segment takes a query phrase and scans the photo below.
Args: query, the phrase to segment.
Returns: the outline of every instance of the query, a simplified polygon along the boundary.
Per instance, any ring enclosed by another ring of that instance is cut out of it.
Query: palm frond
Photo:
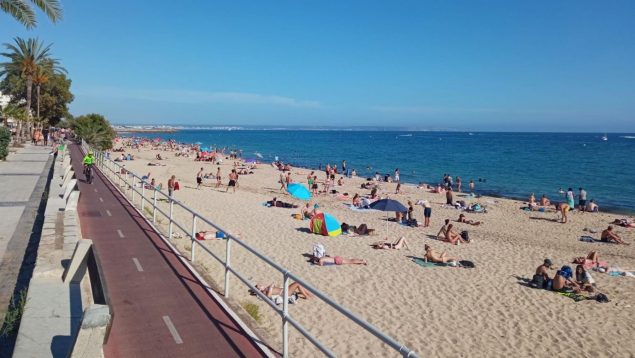
[[[35,27],[37,23],[35,13],[29,4],[22,0],[0,0],[0,9],[5,12],[24,25],[28,29]]]
[[[42,10],[53,23],[57,22],[63,18],[63,13],[61,3],[59,0],[31,0],[36,6]]]

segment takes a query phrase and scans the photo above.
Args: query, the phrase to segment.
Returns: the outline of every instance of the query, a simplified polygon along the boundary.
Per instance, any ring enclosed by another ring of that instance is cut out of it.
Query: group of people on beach
[[[382,198],[382,186],[387,186],[391,183],[395,184],[395,193],[399,195],[401,184],[399,168],[395,169],[392,175],[386,174],[382,176],[379,172],[361,184],[361,188],[370,191],[366,194],[352,193],[339,194],[337,189],[345,184],[345,178],[356,173],[348,169],[346,161],[342,161],[341,168],[328,163],[324,169],[324,179],[319,181],[315,170],[308,173],[305,179],[309,189],[314,195],[323,194],[335,194],[339,198],[350,200],[351,207],[358,209],[369,208],[372,203]],[[573,271],[569,265],[565,265],[552,276],[553,261],[548,258],[537,268],[532,281],[534,285],[556,291],[573,292],[595,292],[597,288],[588,267],[598,267],[599,258],[597,252],[591,252]],[[544,193],[538,201],[533,193],[529,196],[528,207],[530,211],[541,211],[553,205],[561,216],[561,222],[567,223],[567,213],[571,210],[576,209],[581,212],[596,212],[600,210],[593,199],[587,201],[587,193],[581,186],[576,196],[571,188],[562,192],[564,201],[553,203]],[[469,212],[472,206],[454,199],[455,193],[462,193],[465,189],[460,175],[453,178],[450,174],[444,174],[443,178],[436,188],[425,185],[420,187],[445,196],[446,204],[464,210],[459,215],[455,223],[475,226],[484,225],[482,220],[473,220],[467,217],[465,212]],[[456,224],[445,218],[445,223],[433,238],[454,245],[474,243],[467,230],[457,230]],[[197,160],[207,160],[215,162],[222,160],[224,153],[222,149],[202,153],[196,146],[189,147],[168,141],[163,149],[168,148],[182,156],[196,155]],[[408,201],[407,211],[396,214],[396,221],[409,223],[415,220],[415,206],[422,205],[424,221],[420,227],[429,228],[432,212],[432,205],[428,200]],[[338,255],[327,255],[324,249],[321,254],[315,255],[315,249],[310,261],[319,266],[334,265],[369,265],[365,259],[345,257]],[[429,262],[443,264],[460,261],[445,251],[435,251],[430,244],[425,244],[423,258]],[[410,250],[408,239],[400,237],[395,240],[386,239],[370,244],[372,248],[380,250]],[[291,164],[276,161],[271,165],[280,171],[279,175],[280,191],[285,192],[289,184],[294,183]],[[196,189],[200,189],[205,179],[215,180],[215,189],[222,186],[222,171],[219,165],[215,172],[205,173],[203,166],[196,174]],[[356,226],[343,223],[341,228],[343,233],[353,236],[373,235],[375,231],[364,224]],[[283,289],[273,284],[259,285],[254,287],[264,296],[277,301]],[[314,296],[298,283],[293,283],[288,287],[290,296],[295,300],[299,298],[309,299]],[[600,241],[627,244],[614,230],[612,225],[600,234]],[[319,206],[307,203],[300,207],[299,218],[308,219],[321,213]],[[225,193],[231,188],[234,193],[240,177],[236,163],[229,174]],[[266,202],[266,206],[282,208],[298,208],[293,204],[274,198]],[[171,197],[180,185],[173,174],[167,182],[168,192]],[[474,180],[469,180],[469,193],[473,195],[475,188]],[[635,227],[635,222],[620,223],[614,224],[629,227]],[[122,154],[122,160],[132,160],[134,156]],[[153,178],[151,186],[156,187]]]

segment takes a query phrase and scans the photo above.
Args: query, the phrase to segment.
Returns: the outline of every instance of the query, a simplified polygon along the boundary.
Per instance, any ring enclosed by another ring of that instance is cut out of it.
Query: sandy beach
[[[169,176],[176,175],[181,187],[174,196],[233,234],[237,235],[261,252],[324,292],[341,304],[415,351],[422,357],[500,357],[504,356],[611,357],[632,357],[635,347],[632,337],[635,326],[635,277],[611,276],[591,270],[599,291],[609,296],[609,304],[590,300],[578,302],[550,291],[531,288],[524,285],[545,258],[552,258],[555,269],[567,264],[575,268],[572,259],[594,251],[599,251],[600,260],[625,270],[635,270],[634,230],[615,226],[615,231],[631,245],[581,242],[580,236],[589,234],[584,228],[600,231],[622,215],[570,212],[567,224],[555,223],[556,212],[529,212],[519,209],[526,205],[520,201],[486,197],[476,198],[455,194],[455,199],[482,203],[488,210],[483,214],[466,214],[468,219],[482,221],[483,225],[475,226],[456,222],[461,211],[445,206],[445,195],[407,185],[402,185],[400,194],[395,194],[396,183],[382,183],[379,195],[402,202],[426,199],[432,204],[431,226],[413,228],[386,220],[386,213],[377,211],[354,211],[334,195],[320,194],[310,201],[343,222],[353,225],[365,223],[376,231],[376,235],[357,237],[342,236],[328,237],[308,233],[309,221],[292,218],[300,209],[270,208],[262,204],[276,196],[279,200],[302,205],[300,201],[280,191],[279,171],[267,163],[258,165],[253,174],[240,176],[237,192],[225,192],[233,161],[224,159],[221,165],[175,156],[173,152],[143,148],[125,151],[136,156],[136,160],[123,162],[130,171],[153,178],[165,188]],[[338,355],[346,357],[373,357],[396,356],[394,352],[318,299],[300,301],[290,307],[290,314]],[[281,347],[280,318],[264,302],[249,294],[247,288],[233,278],[230,302],[236,308],[249,302],[258,305],[262,317],[259,323],[252,319],[246,321],[275,348]],[[282,285],[282,276],[236,245],[232,249],[232,265],[256,283]],[[412,257],[423,257],[425,244],[460,259],[475,262],[475,269],[448,267],[422,267],[412,261]],[[310,264],[304,254],[311,253],[314,242],[323,244],[328,254],[368,260],[368,266],[347,265],[322,267]],[[467,230],[473,242],[456,246],[433,239],[446,219],[450,219],[458,231]],[[197,265],[218,287],[222,287],[224,270],[214,260],[198,250]],[[292,357],[312,357],[320,354],[301,334],[291,329]],[[403,236],[408,240],[409,250],[375,250],[370,245],[387,237],[391,242]],[[371,191],[359,188],[366,178],[346,178],[343,185],[335,188],[341,193],[366,195]],[[202,166],[205,173],[214,173],[219,165],[222,172],[223,186],[215,189],[216,179],[205,179],[200,190],[196,190],[196,174]],[[202,243],[222,258],[225,254],[225,241],[207,240]],[[306,185],[307,169],[293,168],[291,178]],[[191,216],[183,210],[175,210],[175,216],[190,227]],[[172,241],[182,250],[189,251],[190,240],[176,238]],[[415,205],[415,218],[423,223],[423,208]],[[163,166],[147,166],[149,161],[158,162]],[[158,152],[166,159],[156,161]],[[164,218],[158,227],[166,228]],[[321,181],[326,175],[316,172]]]

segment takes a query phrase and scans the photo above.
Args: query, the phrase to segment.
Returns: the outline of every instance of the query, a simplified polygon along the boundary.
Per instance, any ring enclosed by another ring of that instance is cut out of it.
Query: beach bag
[[[471,261],[466,260],[462,260],[457,263],[461,266],[459,267],[468,268],[475,268],[475,264]]]
[[[292,217],[298,220],[302,220],[302,216],[303,215],[299,214],[295,213],[297,214],[292,214]]]
[[[469,242],[470,241],[469,236],[469,235],[468,231],[462,231],[460,235],[461,235],[461,236],[464,240]]]
[[[317,243],[313,245],[313,254],[314,258],[319,259],[325,256],[325,249],[323,245],[318,243]]]

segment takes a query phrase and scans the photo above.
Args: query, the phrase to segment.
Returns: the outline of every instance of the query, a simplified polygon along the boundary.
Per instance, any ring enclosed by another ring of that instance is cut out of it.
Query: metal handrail
[[[283,357],[289,357],[288,324],[293,326],[315,346],[327,356],[334,357],[335,355],[299,323],[288,314],[288,290],[289,280],[292,279],[343,315],[396,351],[403,357],[418,357],[416,353],[383,332],[373,325],[367,322],[336,302],[324,293],[247,244],[230,234],[224,229],[166,193],[154,187],[152,201],[145,196],[145,185],[149,184],[146,180],[106,157],[104,152],[95,151],[98,166],[114,185],[113,175],[121,181],[133,191],[131,202],[134,207],[134,192],[138,193],[141,198],[141,208],[145,200],[153,209],[153,222],[157,211],[169,220],[169,240],[172,240],[172,225],[175,225],[187,235],[192,242],[190,256],[190,261],[195,262],[195,247],[199,246],[225,267],[224,297],[229,297],[229,279],[231,273],[253,291],[281,316],[283,328]],[[283,274],[283,308],[279,308],[261,292],[245,277],[231,266],[231,242],[234,242],[278,271]],[[226,239],[226,257],[224,261],[195,238],[196,225],[199,220],[224,233]],[[173,218],[173,208],[174,204],[192,214],[192,226],[190,232]],[[157,193],[168,199],[170,204],[170,213],[166,213],[157,206],[156,199]],[[141,185],[141,190],[136,189],[135,177]],[[83,150],[88,151],[89,147],[82,143]],[[128,183],[128,174],[133,178],[132,183]],[[121,169],[125,170],[126,174],[122,176]],[[110,173],[104,172],[106,168]]]

